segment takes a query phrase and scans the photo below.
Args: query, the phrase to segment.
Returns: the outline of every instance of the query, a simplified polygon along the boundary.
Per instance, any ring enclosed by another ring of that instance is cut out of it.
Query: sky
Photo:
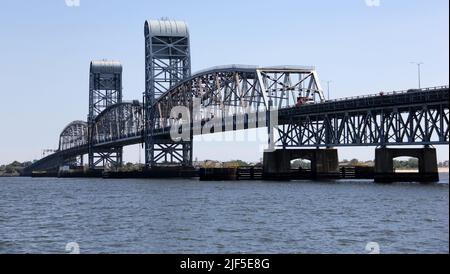
[[[231,64],[268,65],[314,65],[323,84],[329,79],[331,98],[335,98],[413,88],[417,87],[417,67],[410,62],[422,62],[422,86],[449,85],[449,2],[445,0],[360,0],[337,1],[327,0],[308,1],[298,0],[257,1],[229,0],[225,1],[197,0],[154,1],[150,0],[79,0],[79,6],[67,5],[66,0],[2,0],[0,6],[0,119],[1,123],[0,146],[0,164],[41,158],[43,149],[57,149],[59,132],[72,120],[87,120],[89,66],[90,60],[105,59],[119,60],[123,65],[123,88],[124,100],[141,99],[144,88],[144,20],[166,17],[187,22],[190,29],[192,68],[193,72],[213,66]],[[200,160],[209,159],[223,160],[240,159],[257,162],[262,156],[259,142],[207,142],[196,139],[194,143],[194,157]],[[369,160],[374,158],[374,148],[339,148],[339,158]],[[139,145],[125,149],[125,161],[139,162]],[[438,160],[448,160],[448,146],[438,147]]]

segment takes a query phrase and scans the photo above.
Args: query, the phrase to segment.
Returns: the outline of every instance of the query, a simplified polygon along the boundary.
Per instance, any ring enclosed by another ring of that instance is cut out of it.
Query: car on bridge
[[[303,97],[299,96],[298,98],[297,96],[297,101],[296,105],[297,107],[313,102],[313,100],[311,98],[307,97]]]

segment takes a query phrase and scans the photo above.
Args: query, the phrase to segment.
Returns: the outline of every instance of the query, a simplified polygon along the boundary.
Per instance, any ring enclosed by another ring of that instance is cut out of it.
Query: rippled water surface
[[[345,181],[331,182],[202,182],[195,180],[133,180],[20,178],[0,178],[0,253],[66,253],[65,247],[68,242],[78,242],[81,253],[306,253],[364,253],[367,242],[378,242],[382,253],[449,253],[449,201],[448,174],[441,174],[441,183],[436,185],[405,184],[379,185],[368,181],[364,182]]]

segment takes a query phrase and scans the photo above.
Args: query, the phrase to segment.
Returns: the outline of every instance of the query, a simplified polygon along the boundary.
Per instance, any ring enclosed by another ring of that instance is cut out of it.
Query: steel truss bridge
[[[83,155],[88,155],[89,169],[118,168],[122,163],[122,150],[125,145],[145,144],[146,167],[150,168],[158,166],[192,166],[192,136],[253,128],[268,128],[268,143],[280,148],[360,146],[415,145],[449,145],[449,88],[446,86],[361,96],[334,100],[325,100],[316,70],[312,67],[287,66],[263,67],[236,65],[214,67],[191,75],[190,61],[189,32],[185,23],[177,21],[149,21],[145,22],[146,89],[143,103],[138,101],[126,102],[122,100],[122,66],[117,62],[104,60],[90,62],[89,109],[87,121],[73,121],[65,127],[59,137],[59,147],[56,152],[36,162],[24,170],[25,175],[35,171],[54,170],[67,165],[83,165]],[[173,138],[174,133],[189,137],[185,138]],[[189,114],[183,113],[182,109],[187,109]]]

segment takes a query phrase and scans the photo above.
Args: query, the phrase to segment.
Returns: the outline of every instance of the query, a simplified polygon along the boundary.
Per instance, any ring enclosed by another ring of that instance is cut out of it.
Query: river
[[[0,178],[0,253],[67,253],[66,244],[74,242],[80,253],[368,253],[365,249],[368,242],[375,242],[381,253],[449,253],[449,183],[448,174],[441,174],[440,184],[424,185],[412,183],[376,184],[369,181],[305,182],[261,182],[257,181],[223,182],[202,182],[192,179],[167,180],[147,179],[136,180],[31,178]]]

